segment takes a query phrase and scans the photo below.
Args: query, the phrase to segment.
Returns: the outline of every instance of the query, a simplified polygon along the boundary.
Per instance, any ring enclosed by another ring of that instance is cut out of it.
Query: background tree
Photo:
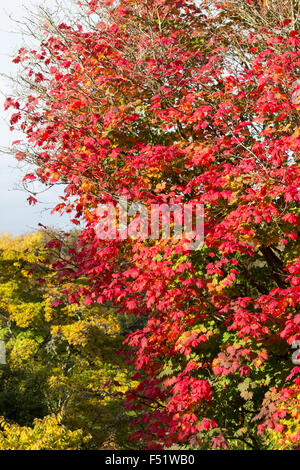
[[[49,263],[62,258],[72,243],[67,236],[62,242],[62,233],[41,231],[24,237],[3,236],[0,240],[0,260],[1,266],[0,285],[1,303],[0,336],[6,342],[7,364],[1,367],[0,404],[0,414],[12,425],[4,424],[1,445],[4,450],[8,445],[18,448],[59,448],[62,438],[67,446],[79,445],[100,448],[105,445],[126,447],[129,417],[122,404],[122,396],[132,384],[130,368],[125,365],[124,358],[114,353],[122,346],[124,330],[114,310],[97,306],[90,307],[84,303],[68,304],[64,288],[76,292],[80,287],[80,282],[63,284]]]

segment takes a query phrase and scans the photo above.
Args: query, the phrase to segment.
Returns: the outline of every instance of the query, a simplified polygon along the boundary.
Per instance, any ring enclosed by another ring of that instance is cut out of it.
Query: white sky
[[[21,189],[21,182],[25,171],[18,168],[19,164],[12,156],[0,154],[0,232],[9,232],[14,235],[26,233],[38,229],[39,222],[49,226],[57,226],[68,229],[69,225],[66,218],[55,215],[50,215],[50,211],[58,201],[58,196],[63,189],[53,189],[36,197],[41,202],[34,206],[29,206],[27,199],[29,195]],[[0,0],[0,73],[11,75],[17,73],[17,66],[11,61],[17,51],[25,44],[21,34],[17,32],[19,27],[12,20],[21,20],[29,15],[25,7],[34,12],[38,3],[51,7],[55,0]],[[9,96],[9,82],[0,76],[0,148],[9,148],[14,140],[19,139],[19,135],[10,132],[8,126],[8,113],[3,110],[4,94]]]

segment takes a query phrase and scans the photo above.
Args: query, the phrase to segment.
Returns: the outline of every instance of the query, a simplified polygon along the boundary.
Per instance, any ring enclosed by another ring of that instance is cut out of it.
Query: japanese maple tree
[[[6,100],[6,108],[16,108],[11,117],[12,130],[18,125],[26,136],[23,144],[16,144],[16,158],[35,163],[36,171],[24,177],[27,185],[36,178],[48,185],[65,183],[64,193],[54,210],[68,213],[81,232],[77,244],[70,252],[72,263],[62,260],[54,266],[62,280],[86,279],[86,285],[69,295],[69,303],[114,304],[120,313],[128,313],[144,319],[143,326],[128,336],[139,385],[128,393],[126,407],[142,411],[141,418],[135,419],[132,438],[141,441],[145,448],[165,448],[177,444],[193,448],[292,448],[299,445],[299,367],[291,361],[293,344],[300,340],[300,316],[296,309],[299,295],[299,261],[297,249],[297,214],[299,170],[297,163],[300,145],[299,120],[299,3],[292,0],[253,1],[121,0],[117,2],[95,0],[82,2],[72,24],[58,22],[48,14],[43,19],[44,37],[38,50],[21,49],[14,61],[21,66],[22,95]],[[121,196],[145,204],[205,204],[205,244],[191,250],[186,239],[116,238],[101,241],[97,235],[99,204],[117,204]],[[29,203],[36,203],[36,196],[31,194]]]

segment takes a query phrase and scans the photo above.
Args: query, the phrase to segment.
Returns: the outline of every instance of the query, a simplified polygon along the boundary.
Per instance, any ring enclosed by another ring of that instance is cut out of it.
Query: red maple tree
[[[294,0],[262,2],[251,1],[123,0],[118,2],[94,0],[82,6],[77,25],[57,24],[49,19],[44,25],[46,36],[38,51],[21,49],[15,62],[22,65],[24,98],[8,99],[5,106],[17,109],[11,117],[12,129],[18,124],[28,138],[16,153],[17,159],[26,159],[37,164],[36,177],[45,184],[65,183],[65,191],[54,211],[73,213],[73,223],[81,224],[79,240],[71,253],[72,264],[61,261],[54,266],[62,278],[87,278],[87,286],[69,297],[69,302],[78,302],[83,296],[87,304],[112,302],[120,313],[135,315],[144,319],[144,326],[129,335],[127,341],[132,348],[139,386],[127,396],[127,408],[143,411],[134,423],[133,439],[140,439],[147,448],[170,447],[175,443],[197,448],[233,448],[237,445],[253,448],[268,446],[268,429],[282,433],[281,445],[299,446],[300,435],[279,422],[287,415],[287,399],[300,392],[299,367],[292,365],[290,345],[300,340],[300,316],[296,310],[299,293],[299,260],[297,250],[297,213],[299,170],[297,163],[300,148],[298,84],[300,63],[299,6]],[[97,209],[100,204],[117,205],[120,197],[145,204],[205,204],[205,244],[192,251],[184,239],[123,239],[101,240],[96,235],[98,220]],[[290,418],[295,423],[299,419],[299,402]],[[276,402],[270,401],[270,395],[278,393]]]

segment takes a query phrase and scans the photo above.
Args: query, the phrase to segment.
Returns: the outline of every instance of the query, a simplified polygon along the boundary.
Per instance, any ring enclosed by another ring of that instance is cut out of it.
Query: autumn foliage
[[[0,340],[5,341],[6,349],[6,364],[2,364],[0,370],[0,450],[58,450],[111,448],[128,448],[128,432],[133,414],[123,408],[124,396],[129,389],[137,385],[132,379],[133,370],[116,351],[122,347],[126,331],[131,331],[131,321],[123,316],[119,318],[112,306],[89,307],[83,303],[69,305],[67,298],[71,291],[76,291],[84,281],[68,282],[61,285],[55,271],[51,267],[51,263],[67,254],[76,237],[76,232],[72,232],[66,241],[60,232],[41,231],[22,237],[0,236]],[[50,241],[55,236],[61,240],[62,246],[56,250]]]
[[[83,302],[92,309],[112,305],[120,315],[130,314],[141,320],[141,325],[127,336],[126,345],[130,347],[137,385],[128,391],[125,406],[136,413],[130,438],[145,448],[169,448],[175,444],[194,449],[224,448],[231,449],[296,448],[300,443],[299,418],[300,368],[292,363],[292,344],[300,339],[300,315],[297,311],[300,266],[297,249],[298,232],[299,170],[297,164],[300,146],[299,117],[299,3],[292,0],[253,1],[122,0],[118,2],[93,0],[82,4],[74,24],[57,23],[49,15],[43,23],[44,37],[39,50],[20,50],[14,61],[19,64],[23,84],[22,95],[6,100],[6,108],[14,109],[11,119],[11,128],[19,127],[26,136],[23,143],[16,143],[16,158],[35,163],[36,171],[24,177],[29,189],[32,180],[37,179],[47,185],[64,183],[64,192],[54,211],[68,213],[79,231],[78,239],[67,255],[51,264],[61,285],[80,283],[77,289],[69,289],[68,302],[76,306]],[[145,204],[205,204],[205,244],[191,251],[185,239],[125,239],[100,240],[96,235],[98,204],[116,204],[121,196]],[[52,247],[60,248],[60,239],[52,239]],[[31,194],[29,202],[35,204],[37,196]]]

